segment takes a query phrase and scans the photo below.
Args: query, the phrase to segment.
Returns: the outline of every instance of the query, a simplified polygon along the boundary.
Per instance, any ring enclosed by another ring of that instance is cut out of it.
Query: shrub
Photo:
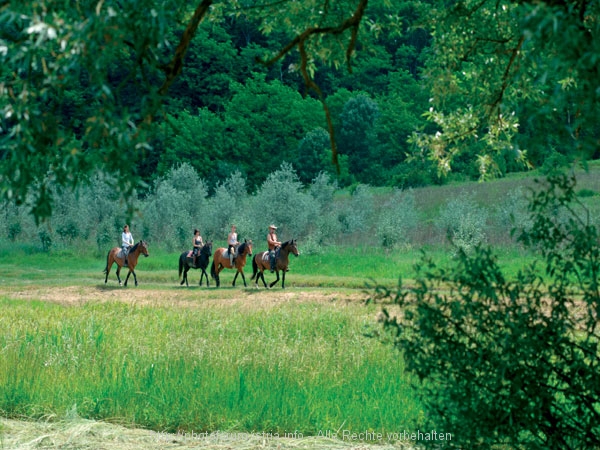
[[[383,206],[379,219],[376,225],[377,229],[376,231],[380,244],[387,249],[392,249],[397,247],[401,244],[409,242],[409,233],[418,224],[418,214],[416,208],[414,195],[411,191],[405,192],[395,189],[390,198]]]
[[[527,210],[528,206],[528,202],[524,191],[520,187],[509,192],[503,201],[498,206],[495,213],[496,219],[494,222],[499,229],[498,234],[505,239],[508,239],[512,229],[530,229],[532,225],[532,220]]]
[[[486,236],[485,229],[488,213],[484,208],[478,206],[471,196],[463,194],[449,201],[446,206],[442,209],[438,223],[438,227],[443,230],[446,230],[451,242],[456,249],[466,252],[471,252],[477,246],[484,242]]]
[[[600,447],[600,328],[597,323],[600,306],[600,252],[598,231],[580,211],[574,189],[575,179],[562,176],[550,176],[542,189],[532,195],[529,206],[533,227],[519,231],[518,238],[528,248],[538,251],[538,260],[522,269],[514,281],[506,280],[491,249],[476,247],[472,255],[459,248],[453,265],[444,269],[427,257],[419,264],[416,287],[407,291],[400,286],[396,293],[380,287],[375,290],[374,300],[390,300],[401,307],[401,314],[393,315],[390,307],[383,310],[383,323],[392,332],[393,342],[403,353],[408,369],[424,381],[423,397],[430,417],[437,429],[452,430],[454,437],[453,444],[465,448],[589,449]],[[543,274],[536,268],[543,264]]]
[[[278,238],[285,240],[305,235],[311,223],[319,211],[317,203],[313,201],[312,196],[304,191],[304,187],[293,168],[290,164],[283,163],[278,170],[269,175],[256,194],[253,203],[253,223],[262,224],[257,231],[266,236],[268,223],[274,223],[281,227]]]
[[[359,184],[354,191],[350,200],[340,214],[340,219],[344,232],[349,234],[368,230],[372,224],[371,220],[374,213],[373,196],[371,189],[368,185]]]

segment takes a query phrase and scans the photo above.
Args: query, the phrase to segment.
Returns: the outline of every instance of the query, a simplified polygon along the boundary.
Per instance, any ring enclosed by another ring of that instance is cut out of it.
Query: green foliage
[[[344,0],[323,8],[319,0],[258,5],[206,1],[193,4],[164,0],[149,0],[141,9],[137,3],[108,0],[97,3],[52,2],[42,5],[33,0],[8,0],[0,11],[0,193],[3,199],[26,205],[37,220],[51,216],[54,192],[50,187],[77,188],[99,172],[114,177],[114,189],[127,203],[127,219],[133,217],[136,191],[151,179],[158,164],[161,177],[176,163],[191,161],[204,178],[216,170],[227,176],[227,164],[237,166],[254,188],[284,160],[293,161],[292,155],[305,133],[326,123],[322,105],[312,98],[300,99],[301,82],[311,84],[317,69],[336,70],[343,63],[349,63],[359,40],[374,45],[373,39],[386,35],[384,24],[397,35],[397,19],[386,2],[378,2],[375,16],[365,14],[366,0]],[[187,126],[180,138],[177,131],[159,135],[165,117],[177,117],[184,109],[193,115],[200,109],[223,116],[213,117],[206,132]],[[256,60],[283,49],[270,66],[258,65]],[[292,40],[318,24],[318,29],[296,46]],[[393,65],[380,43],[379,57]],[[359,27],[362,18],[370,22],[370,27]],[[367,69],[370,65],[367,56],[360,64]],[[284,153],[276,162],[268,155]],[[380,84],[385,88],[386,76],[380,76]],[[159,159],[163,149],[167,150],[162,163]],[[186,150],[184,141],[195,143]],[[301,60],[291,50],[298,48]],[[179,140],[172,150],[170,140]],[[173,98],[165,98],[170,88]]]
[[[254,224],[263,224],[260,228],[255,230],[256,236],[266,236],[268,224],[273,223],[280,227],[278,234],[279,240],[288,240],[297,237],[308,229],[312,220],[318,215],[319,207],[313,200],[311,195],[303,191],[303,186],[292,166],[284,163],[281,167],[267,178],[256,193],[253,202],[254,206],[252,219]]]
[[[373,194],[367,185],[358,184],[347,203],[341,207],[340,218],[343,232],[349,234],[355,233],[359,231],[367,231],[374,225],[371,219],[374,212]]]
[[[426,118],[435,126],[433,131],[415,135],[413,142],[426,149],[442,173],[448,173],[457,155],[465,154],[478,164],[481,177],[485,179],[502,172],[497,156],[510,154],[524,164],[530,164],[528,153],[532,152],[533,162],[540,163],[552,145],[570,160],[576,157],[587,158],[596,152],[598,131],[595,119],[599,114],[598,89],[599,39],[600,25],[596,19],[600,6],[597,1],[577,2],[464,0],[451,5],[435,5],[430,9],[423,3],[429,14],[421,16],[425,27],[430,30],[433,38],[431,58],[427,61],[426,77],[429,81],[433,99]]]
[[[469,253],[484,242],[486,238],[485,232],[488,212],[474,201],[473,197],[463,193],[462,195],[450,200],[442,210],[437,224],[439,228],[446,231],[451,242],[455,248],[467,253]]]
[[[405,192],[395,189],[390,197],[383,206],[376,225],[376,233],[381,245],[387,249],[392,249],[397,248],[403,244],[410,244],[410,233],[418,224],[419,217],[416,209],[414,193],[410,191]]]
[[[372,99],[367,95],[363,94],[359,94],[349,99],[345,104],[340,117],[339,147],[342,154],[348,155],[349,167],[351,172],[359,182],[374,184],[372,183],[379,178],[374,174],[367,171],[373,166],[365,163],[374,157],[372,149],[376,148],[374,127],[380,113],[377,102]]]
[[[391,307],[384,310],[384,325],[393,332],[393,343],[402,350],[408,369],[425,382],[424,396],[430,419],[440,428],[451,429],[457,438],[454,444],[461,447],[549,449],[590,449],[600,447],[600,381],[597,375],[600,368],[600,334],[598,328],[600,257],[597,228],[591,224],[575,195],[575,179],[564,176],[552,176],[534,193],[529,204],[532,226],[519,232],[518,240],[538,254],[537,260],[523,268],[513,280],[505,277],[492,250],[478,247],[470,255],[459,248],[454,262],[443,268],[426,256],[417,266],[417,287],[406,290],[400,287],[396,293],[385,289],[376,290],[374,298],[391,298],[401,309],[397,315]]]

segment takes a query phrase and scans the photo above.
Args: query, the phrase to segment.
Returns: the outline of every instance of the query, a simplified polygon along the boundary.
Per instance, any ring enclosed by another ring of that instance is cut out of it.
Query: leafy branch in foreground
[[[518,240],[539,254],[545,266],[543,271],[534,263],[521,270],[514,281],[505,278],[492,251],[479,247],[472,255],[459,250],[454,263],[444,269],[425,256],[417,266],[417,286],[411,289],[398,288],[397,293],[376,287],[372,301],[391,301],[394,306],[383,309],[382,320],[396,347],[401,350],[408,368],[425,382],[423,395],[431,419],[438,427],[452,432],[456,439],[453,443],[467,448],[478,446],[506,448],[573,449],[598,448],[600,444],[600,358],[598,318],[600,311],[600,252],[597,228],[590,224],[585,211],[575,198],[575,178],[557,174],[542,182],[542,189],[532,194],[529,207],[534,226],[518,232]]]

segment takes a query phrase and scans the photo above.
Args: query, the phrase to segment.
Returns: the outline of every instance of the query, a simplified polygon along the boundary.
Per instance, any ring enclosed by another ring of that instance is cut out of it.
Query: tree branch
[[[277,55],[270,59],[265,61],[257,57],[256,61],[266,66],[270,66],[281,59],[286,55],[296,46],[299,52],[301,61],[300,66],[300,71],[305,83],[306,87],[316,92],[323,106],[326,116],[331,143],[332,153],[332,161],[336,168],[339,175],[340,169],[338,158],[337,148],[334,135],[334,129],[329,110],[325,101],[321,90],[309,74],[307,69],[308,61],[308,55],[306,51],[305,44],[312,36],[319,35],[339,35],[351,28],[351,34],[350,41],[346,50],[346,58],[349,72],[351,72],[351,57],[355,49],[359,26],[361,22],[369,0],[359,0],[357,7],[352,16],[348,18],[337,26],[323,27],[312,27],[308,28],[298,35],[279,51]]]
[[[166,78],[158,92],[162,96],[166,95],[169,88],[176,78],[181,73],[184,58],[190,43],[201,21],[204,17],[213,1],[214,0],[203,0],[199,6],[197,7],[182,36],[179,44],[171,61],[162,68],[166,75]]]

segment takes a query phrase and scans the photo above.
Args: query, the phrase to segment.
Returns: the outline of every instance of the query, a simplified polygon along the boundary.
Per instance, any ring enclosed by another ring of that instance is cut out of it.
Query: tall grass
[[[143,307],[114,303],[67,306],[36,301],[23,302],[4,298],[0,300],[0,354],[0,414],[7,416],[41,417],[76,413],[83,417],[109,420],[164,431],[199,431],[228,430],[317,433],[329,429],[393,431],[418,428],[423,420],[420,404],[404,370],[401,358],[392,357],[389,348],[363,336],[365,326],[372,322],[375,311],[370,307],[354,304],[287,302],[263,308],[241,302],[235,304],[208,302],[193,308],[148,306]]]

